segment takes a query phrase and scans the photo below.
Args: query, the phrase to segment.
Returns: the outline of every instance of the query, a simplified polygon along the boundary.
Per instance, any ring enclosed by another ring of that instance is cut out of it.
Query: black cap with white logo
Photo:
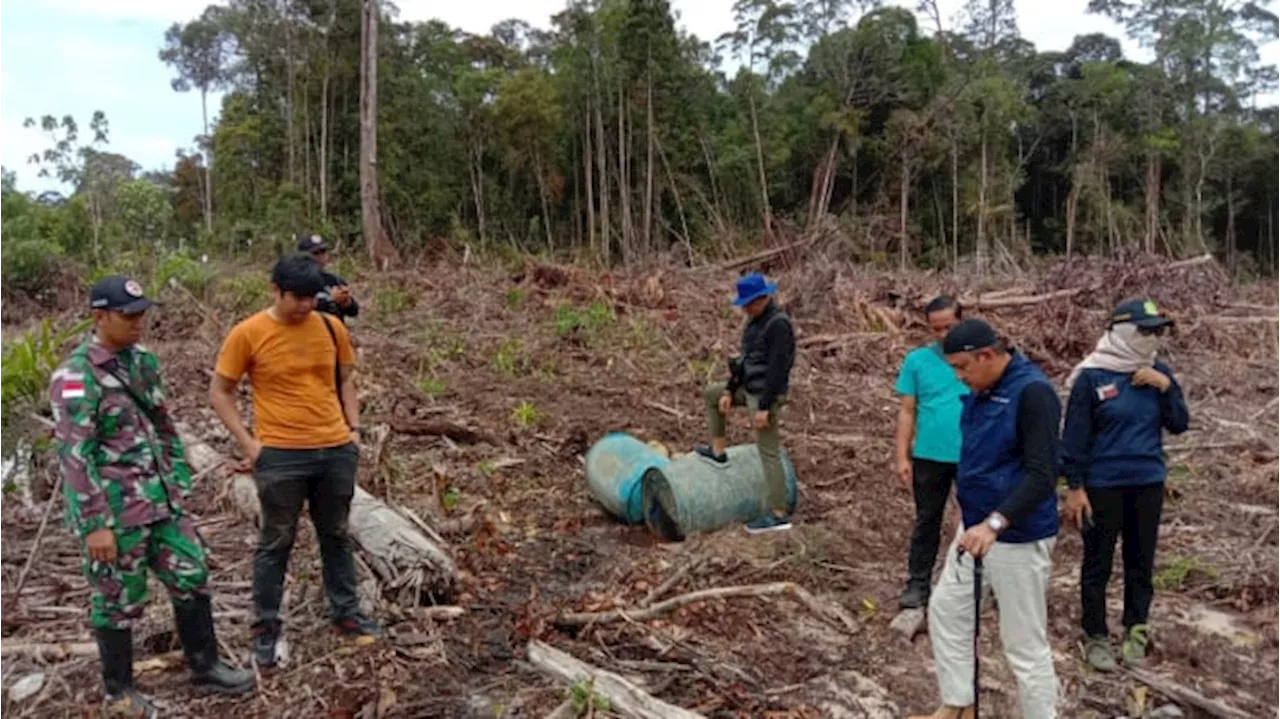
[[[138,314],[157,304],[146,297],[140,284],[132,279],[115,275],[105,277],[94,284],[90,292],[91,308],[120,312],[124,314]]]
[[[311,234],[309,235],[298,235],[296,238],[296,247],[299,252],[315,253],[329,250],[330,247],[324,238],[317,234]]]

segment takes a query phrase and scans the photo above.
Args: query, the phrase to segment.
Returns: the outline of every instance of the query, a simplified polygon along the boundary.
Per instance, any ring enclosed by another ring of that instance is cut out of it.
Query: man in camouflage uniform
[[[192,476],[177,430],[168,411],[157,358],[139,344],[145,311],[152,305],[135,281],[114,275],[97,282],[90,292],[95,338],[77,347],[54,373],[50,390],[69,525],[80,537],[85,552],[84,572],[94,591],[90,617],[99,648],[108,704],[142,716],[156,716],[156,707],[133,687],[132,626],[142,615],[148,596],[148,567],[167,588],[173,604],[178,633],[196,688],[238,695],[253,689],[254,674],[232,668],[219,660],[207,582],[205,552],[193,520],[180,503],[192,490]]]

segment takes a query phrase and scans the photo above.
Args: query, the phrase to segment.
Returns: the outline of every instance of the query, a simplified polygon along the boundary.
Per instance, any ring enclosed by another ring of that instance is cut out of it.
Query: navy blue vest
[[[964,397],[964,407],[961,419],[962,447],[957,473],[956,490],[964,524],[968,528],[982,522],[1001,505],[1023,478],[1021,450],[1018,439],[1017,410],[1021,392],[1033,383],[1051,383],[1039,368],[1020,354],[1015,353],[1005,372],[993,387],[980,394],[971,393]],[[1035,541],[1057,535],[1059,527],[1056,492],[1038,506],[1025,520],[1004,530],[999,537],[1000,542],[1019,543]]]

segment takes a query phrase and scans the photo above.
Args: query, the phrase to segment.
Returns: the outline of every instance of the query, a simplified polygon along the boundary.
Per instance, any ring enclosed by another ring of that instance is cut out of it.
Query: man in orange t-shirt
[[[381,632],[377,624],[360,612],[348,517],[355,490],[359,448],[359,408],[353,377],[354,353],[344,324],[315,311],[316,295],[325,287],[320,268],[308,254],[297,254],[279,260],[271,272],[275,304],[237,324],[227,336],[219,353],[210,390],[211,405],[244,452],[247,468],[252,468],[262,510],[261,536],[254,556],[253,593],[259,616],[254,626],[254,655],[260,665],[273,666],[282,625],[280,610],[285,575],[303,502],[307,502],[319,545],[333,626],[343,634],[370,639]],[[246,374],[251,382],[255,423],[253,435],[247,430],[235,401],[235,388]]]

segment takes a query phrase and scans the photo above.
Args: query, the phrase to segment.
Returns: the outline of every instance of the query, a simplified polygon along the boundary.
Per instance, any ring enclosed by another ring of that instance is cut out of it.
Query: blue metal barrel
[[[766,494],[763,467],[755,444],[727,447],[728,463],[719,464],[693,453],[677,456],[664,466],[655,466],[645,470],[642,477],[643,516],[651,532],[670,540],[681,540],[694,534],[712,532],[729,525],[750,522],[766,512],[763,502]],[[782,457],[786,479],[788,512],[794,511],[797,501],[797,480],[794,466],[784,451]]]
[[[647,470],[666,468],[672,461],[653,447],[628,434],[621,432],[611,432],[603,437],[590,448],[585,459],[585,470],[588,486],[593,496],[611,515],[628,524],[640,524],[644,519],[641,485],[641,479]]]

